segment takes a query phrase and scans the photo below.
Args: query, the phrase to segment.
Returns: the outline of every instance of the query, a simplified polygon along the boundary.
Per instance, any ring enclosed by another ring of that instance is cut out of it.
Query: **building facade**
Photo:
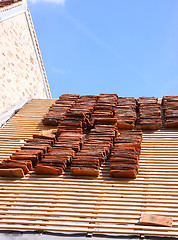
[[[0,113],[6,111],[21,100],[31,98],[51,98],[51,95],[47,78],[42,59],[36,35],[29,10],[27,4],[26,0],[18,1],[11,0],[13,1],[1,1],[0,4],[0,73]]]

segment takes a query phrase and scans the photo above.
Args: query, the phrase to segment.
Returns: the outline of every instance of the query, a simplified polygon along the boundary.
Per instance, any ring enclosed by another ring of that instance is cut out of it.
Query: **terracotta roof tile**
[[[21,0],[0,0],[0,12],[2,12],[10,9],[17,6],[21,5],[23,1]]]
[[[4,8],[5,7],[10,6],[18,2],[18,3],[23,1],[21,0],[0,0],[0,8]]]

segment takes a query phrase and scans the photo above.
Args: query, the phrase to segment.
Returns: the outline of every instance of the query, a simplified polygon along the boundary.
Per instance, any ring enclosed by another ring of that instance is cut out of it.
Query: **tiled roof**
[[[178,206],[177,200],[178,176],[178,129],[173,129],[154,130],[144,130],[139,163],[140,169],[136,179],[111,178],[109,160],[102,164],[99,170],[99,177],[94,177],[72,176],[68,166],[64,174],[57,176],[41,176],[35,175],[31,172],[21,179],[4,179],[0,178],[1,191],[2,197],[0,197],[1,213],[0,229],[31,230],[65,232],[85,233],[89,235],[96,234],[138,235],[165,236],[178,236],[178,214],[177,210]],[[16,149],[20,149],[24,143],[25,139],[30,138],[41,131],[52,129],[56,129],[56,126],[44,126],[42,123],[42,118],[52,104],[54,104],[55,100],[39,100],[35,99],[25,105],[0,131],[0,140],[2,143],[0,146],[0,159],[8,158]],[[145,212],[165,216],[173,217],[173,226],[169,227],[138,225],[141,214]],[[169,99],[165,97],[165,102]]]

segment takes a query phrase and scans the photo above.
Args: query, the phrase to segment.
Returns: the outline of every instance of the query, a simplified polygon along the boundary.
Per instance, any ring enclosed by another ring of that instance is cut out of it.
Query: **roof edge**
[[[47,77],[43,62],[41,52],[39,46],[38,40],[37,37],[33,23],[32,18],[30,12],[28,8],[28,5],[25,13],[29,28],[32,38],[34,46],[38,61],[39,65],[43,80],[47,96],[47,98],[52,98]]]
[[[44,85],[47,99],[48,98],[52,98],[51,94],[47,77],[43,62],[41,53],[38,42],[32,19],[30,12],[27,5],[27,1],[26,0],[22,0],[21,2],[14,3],[14,4],[9,6],[1,11],[0,12],[0,22],[4,21],[8,19],[16,16],[20,14],[25,13],[26,18],[27,20],[28,26],[33,43],[38,62]]]

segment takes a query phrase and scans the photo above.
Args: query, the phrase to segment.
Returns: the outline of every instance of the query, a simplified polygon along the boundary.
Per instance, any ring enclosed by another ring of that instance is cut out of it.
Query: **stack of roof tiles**
[[[135,128],[138,129],[159,129],[161,126],[161,112],[160,105],[157,98],[153,97],[142,97],[137,100],[137,108],[135,98],[118,97],[117,94],[100,94],[99,96],[93,95],[80,96],[75,94],[64,94],[51,106],[48,112],[43,119],[44,125],[58,125],[57,131],[55,134],[51,132],[39,135],[33,135],[33,139],[28,139],[23,147],[12,155],[10,160],[4,160],[0,165],[0,176],[22,177],[27,173],[34,168],[37,174],[49,175],[55,175],[62,174],[71,163],[71,173],[75,175],[98,176],[101,164],[111,157],[110,168],[110,175],[114,177],[122,177],[135,178],[138,171],[138,160],[140,152],[142,134],[139,130],[125,131],[122,132],[118,138],[118,129],[126,130]],[[166,127],[178,127],[178,96],[167,96],[162,99],[163,119]]]
[[[56,138],[56,136],[54,134],[53,141],[52,143],[51,143],[49,148],[44,153],[37,166],[35,170],[36,174],[43,175],[55,175],[62,174],[64,169],[66,169],[68,162],[68,158],[69,158],[67,154],[64,154],[64,152],[57,151],[57,152],[54,151],[54,147],[57,141]]]
[[[178,127],[178,96],[164,96],[162,100],[163,113],[164,119],[164,124],[166,128],[173,128]]]
[[[0,0],[0,7],[3,7],[17,2],[21,2],[23,0]]]
[[[124,131],[120,133],[120,135],[115,141],[114,147],[112,148],[110,160],[110,174],[112,177],[125,178],[136,178],[139,168],[139,157],[141,149],[142,133],[142,132],[138,130],[135,130],[131,131]]]
[[[31,169],[32,171],[32,166],[30,161],[28,162],[24,160],[19,161],[15,160],[3,160],[0,164],[0,176],[3,177],[10,177],[23,178],[25,174],[27,174]]]
[[[60,96],[58,100],[55,101],[55,105],[54,103],[49,109],[47,115],[46,113],[42,120],[43,124],[45,125],[54,126],[52,125],[56,126],[64,119],[66,115],[68,110],[75,105],[76,101],[79,97],[79,95],[73,94],[64,94]]]
[[[52,148],[50,148],[48,153],[46,153],[41,161],[37,166],[36,171],[37,174],[53,174],[55,175],[63,173],[73,157],[74,157],[76,152],[80,151],[84,141],[84,135],[83,133],[88,131],[91,126],[90,122],[90,118],[97,96],[82,96],[79,98],[77,97],[76,101],[72,106],[67,112],[62,120],[58,122],[57,136],[57,140]],[[70,98],[70,95],[67,96]],[[57,165],[58,162],[58,167]]]
[[[49,175],[58,175],[63,174],[67,167],[70,163],[72,158],[75,156],[75,152],[77,152],[80,148],[83,142],[83,136],[84,135],[79,132],[71,131],[67,131],[61,133],[53,147],[50,148],[48,152],[44,156],[40,162],[37,166],[36,170],[36,174]]]
[[[115,111],[115,116],[117,119],[117,125],[118,129],[133,129],[135,125],[136,119],[136,99],[132,97],[118,97],[116,110]]]
[[[19,150],[12,154],[11,159],[9,160],[3,160],[3,161],[0,165],[0,176],[13,177],[24,177],[25,174],[29,173],[41,160],[43,156],[54,143],[55,141],[55,136],[51,135],[33,135],[33,138],[31,139],[26,140],[26,142],[22,148],[21,146],[21,150]]]
[[[93,107],[95,104],[98,96],[92,95],[89,96],[81,96],[81,97],[77,99],[76,103],[68,111],[63,121],[60,122],[58,126],[58,135],[62,132],[67,130],[68,131],[75,131],[82,133],[86,133],[91,127],[91,122],[90,117],[91,119],[91,114],[93,111]]]
[[[158,98],[154,97],[139,97],[141,98],[137,99],[138,113],[137,123],[136,128],[139,129],[159,129],[161,125],[161,112],[160,105],[158,102]]]
[[[92,115],[92,120],[93,124],[100,124],[100,123],[104,124],[104,122],[113,122],[113,119],[117,102],[117,98],[118,98],[117,94],[100,94],[98,97],[98,99],[96,104],[94,107],[94,111]]]
[[[117,102],[117,95],[113,94],[100,94],[98,98],[97,103],[95,104],[93,113],[91,117],[91,121],[94,127],[87,136],[85,142],[81,151],[77,153],[75,157],[72,159],[71,172],[74,175],[97,176],[99,175],[99,171],[101,164],[109,157],[111,147],[115,138],[117,134],[116,125],[117,119],[113,118],[115,109]]]

